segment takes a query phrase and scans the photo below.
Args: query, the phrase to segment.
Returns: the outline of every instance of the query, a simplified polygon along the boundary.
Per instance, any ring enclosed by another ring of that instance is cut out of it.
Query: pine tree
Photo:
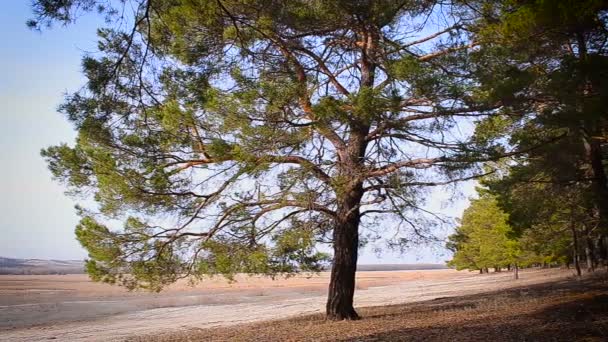
[[[607,4],[603,1],[554,1],[528,0],[524,1],[498,1],[489,6],[487,2],[468,2],[480,14],[475,35],[481,47],[475,57],[476,72],[479,76],[481,93],[486,94],[488,102],[498,101],[502,103],[501,115],[481,120],[477,126],[477,142],[482,145],[526,151],[504,162],[508,167],[504,178],[487,183],[498,197],[502,208],[510,214],[511,223],[518,234],[533,240],[533,235],[547,236],[539,230],[543,227],[550,232],[565,231],[555,244],[555,252],[563,253],[563,241],[569,239],[562,235],[583,234],[587,252],[607,260],[608,212],[608,180],[605,169],[608,92],[605,81],[608,75],[608,52],[606,48],[608,22],[606,18]],[[571,242],[573,249],[581,248],[577,243]],[[563,222],[576,222],[575,227]]]
[[[453,258],[447,264],[459,270],[466,269],[473,269],[482,271],[492,268],[506,267],[516,263],[520,255],[517,241],[510,238],[512,232],[508,222],[508,215],[499,208],[497,201],[494,197],[485,191],[481,191],[480,198],[471,200],[471,205],[466,209],[455,233],[448,238],[448,248],[454,252]]]
[[[58,145],[42,151],[55,177],[67,183],[75,194],[93,194],[98,207],[78,210],[83,217],[75,233],[90,255],[86,270],[95,280],[157,290],[181,277],[221,274],[229,277],[237,272],[276,274],[320,269],[327,256],[317,251],[316,244],[326,242],[334,248],[326,316],[331,319],[357,319],[353,304],[358,249],[367,235],[363,229],[376,223],[377,230],[396,230],[391,245],[403,247],[417,236],[428,236],[422,204],[425,186],[443,184],[471,177],[470,163],[486,157],[473,150],[466,134],[458,134],[456,118],[477,117],[496,106],[476,103],[471,75],[465,72],[468,49],[473,46],[464,30],[467,20],[454,16],[449,7],[425,1],[140,0],[118,8],[103,0],[36,0],[31,28],[43,28],[54,23],[69,24],[85,11],[97,11],[106,17],[111,27],[99,29],[99,53],[83,57],[83,69],[88,81],[84,90],[71,94],[61,108],[79,132],[75,146]],[[387,214],[397,219],[388,224],[378,218]],[[435,32],[433,22],[445,24]]]

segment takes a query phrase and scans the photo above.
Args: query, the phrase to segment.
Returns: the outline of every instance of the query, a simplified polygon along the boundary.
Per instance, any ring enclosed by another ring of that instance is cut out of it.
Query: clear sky
[[[92,18],[69,28],[59,27],[39,33],[26,28],[25,21],[31,17],[29,1],[8,1],[0,12],[0,38],[3,43],[0,54],[0,230],[0,256],[75,259],[85,258],[86,254],[75,241],[73,232],[77,219],[73,209],[74,203],[63,194],[64,189],[50,178],[50,173],[39,154],[41,148],[61,142],[72,142],[75,134],[70,125],[56,110],[62,99],[64,93],[78,89],[85,82],[80,73],[80,56],[86,51],[92,51],[95,46],[95,23]]]
[[[63,94],[77,90],[85,81],[80,72],[80,58],[86,52],[95,51],[96,41],[95,30],[102,22],[93,16],[83,18],[75,25],[67,27],[57,27],[39,32],[29,30],[24,23],[31,17],[29,1],[8,1],[0,12],[0,39],[3,43],[0,54],[0,256],[24,258],[81,259],[86,258],[86,253],[75,240],[74,228],[78,220],[73,208],[75,202],[64,195],[64,188],[52,179],[39,153],[42,148],[62,142],[72,143],[76,134],[71,126],[56,109],[63,99]],[[360,257],[361,263],[389,263],[442,262],[447,256],[440,249],[418,248],[401,256],[386,252],[381,259],[366,249]],[[446,214],[458,217],[468,204],[466,196],[452,206],[441,210]],[[431,198],[431,207],[438,209],[449,194],[436,191]],[[465,184],[465,195],[472,194],[472,184]]]

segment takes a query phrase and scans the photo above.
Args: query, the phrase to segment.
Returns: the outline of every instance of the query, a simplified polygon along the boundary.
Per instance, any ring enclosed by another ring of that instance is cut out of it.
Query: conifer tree
[[[475,39],[481,48],[475,53],[475,71],[480,82],[479,91],[487,96],[487,102],[501,102],[501,114],[482,120],[477,125],[476,141],[481,145],[525,151],[504,162],[508,167],[503,177],[486,183],[498,198],[501,206],[510,216],[511,222],[518,235],[525,234],[530,241],[536,234],[540,241],[549,234],[541,232],[541,226],[551,232],[562,231],[566,234],[557,239],[554,252],[562,254],[565,237],[581,231],[588,241],[584,246],[597,258],[608,260],[608,178],[606,172],[606,159],[608,87],[605,81],[608,75],[608,15],[608,6],[605,1],[585,0],[578,1],[560,0],[552,1],[534,0],[514,1],[506,0],[489,3],[485,1],[465,1],[470,10],[479,14],[475,27]],[[576,222],[577,228],[570,227],[569,221]],[[573,248],[579,248],[575,242],[570,242]],[[558,259],[565,259],[563,253]]]
[[[95,280],[157,290],[181,277],[244,272],[270,275],[319,269],[327,256],[317,251],[317,243],[329,242],[334,250],[326,315],[331,319],[357,319],[353,301],[358,250],[368,227],[393,231],[391,245],[402,246],[414,237],[429,234],[421,208],[425,186],[443,184],[470,177],[470,162],[486,157],[472,150],[466,134],[458,135],[457,118],[476,117],[497,106],[476,102],[470,75],[465,72],[467,51],[473,44],[463,30],[468,20],[453,15],[451,8],[432,1],[208,0],[135,0],[131,1],[77,0],[36,0],[33,6],[35,17],[28,25],[40,29],[56,23],[69,24],[84,12],[97,12],[107,18],[109,27],[99,29],[99,52],[83,58],[83,70],[88,80],[85,88],[68,96],[61,109],[79,132],[76,144],[54,146],[42,151],[55,177],[67,183],[73,193],[92,194],[98,207],[78,210],[83,217],[75,233],[90,255],[86,270]],[[383,225],[382,215],[391,215],[395,220]]]
[[[447,263],[459,270],[464,269],[471,269],[483,271],[492,268],[498,268],[516,264],[519,257],[517,240],[510,238],[512,231],[508,223],[508,215],[500,209],[496,199],[486,191],[482,191],[480,197],[471,201],[471,205],[464,211],[461,221],[454,234],[449,237],[447,247],[454,252],[453,258]]]

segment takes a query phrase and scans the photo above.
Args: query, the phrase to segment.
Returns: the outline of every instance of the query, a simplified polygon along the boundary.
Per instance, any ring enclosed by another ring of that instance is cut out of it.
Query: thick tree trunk
[[[353,307],[353,300],[355,288],[355,278],[358,249],[357,227],[347,226],[334,227],[334,258],[331,273],[326,312],[327,318],[333,320],[358,319],[359,317]]]
[[[359,206],[362,194],[362,186],[359,184],[345,195],[346,198],[340,201],[337,213],[336,225],[333,231],[333,240],[334,258],[331,272],[327,303],[326,306],[326,318],[332,320],[349,320],[360,319],[353,306],[353,300],[355,288],[355,276],[357,264],[359,239],[358,234],[358,229],[360,218]]]

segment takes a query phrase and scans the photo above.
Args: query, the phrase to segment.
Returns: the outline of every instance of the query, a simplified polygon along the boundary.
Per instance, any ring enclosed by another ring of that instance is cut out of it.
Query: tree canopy
[[[110,2],[90,0],[35,0],[34,17],[28,25],[41,29],[56,23],[72,23],[82,12],[97,11],[108,18],[109,27],[99,29],[99,53],[84,56],[83,69],[88,80],[86,88],[68,96],[61,109],[78,130],[77,144],[52,146],[42,152],[55,176],[69,185],[73,193],[93,193],[98,208],[80,208],[82,219],[75,233],[90,255],[86,268],[95,280],[157,290],[181,277],[248,272],[272,275],[303,270],[319,270],[327,256],[316,249],[318,243],[331,243],[334,252],[327,313],[330,318],[358,318],[352,304],[358,248],[366,240],[389,230],[390,246],[402,246],[416,238],[428,237],[431,215],[422,210],[424,187],[445,184],[474,176],[473,161],[492,157],[488,151],[470,148],[469,134],[458,132],[458,121],[485,115],[497,105],[476,100],[471,74],[465,72],[472,43],[465,29],[469,18],[456,16],[458,7],[429,1],[343,1],[195,0]],[[393,215],[395,224],[378,224],[380,215]],[[124,14],[130,7],[134,9],[131,17]]]
[[[83,89],[68,96],[60,109],[79,132],[75,144],[48,147],[42,153],[55,177],[67,184],[74,195],[92,195],[97,205],[77,208],[82,217],[75,235],[88,252],[87,271],[95,280],[156,290],[182,277],[199,278],[208,274],[258,273],[271,275],[320,270],[330,257],[332,265],[326,316],[331,319],[358,319],[353,304],[358,249],[368,240],[387,235],[389,246],[400,248],[432,236],[434,214],[423,209],[427,186],[445,185],[483,175],[477,166],[486,161],[496,176],[485,181],[490,191],[469,210],[451,243],[460,248],[466,240],[476,247],[475,267],[499,266],[521,257],[521,246],[508,236],[512,234],[532,246],[536,229],[546,233],[557,226],[551,224],[586,214],[582,227],[570,226],[574,247],[583,225],[598,242],[607,235],[608,189],[604,164],[606,80],[606,6],[603,1],[448,1],[383,0],[379,1],[265,0],[38,0],[33,3],[34,18],[27,25],[36,29],[71,23],[88,11],[106,17],[107,27],[99,28],[99,52],[84,55],[82,66],[88,82]],[[543,197],[542,191],[576,200],[551,202],[540,211],[526,194]],[[464,249],[457,248],[457,264],[465,265],[469,257]],[[316,248],[323,243],[332,245],[331,257]],[[460,129],[460,124],[474,125],[476,130]]]
[[[507,267],[517,262],[518,250],[519,246],[516,240],[512,238],[512,230],[508,223],[508,215],[499,208],[497,200],[487,192],[481,192],[480,197],[472,200],[470,205],[464,212],[460,224],[456,229],[455,233],[448,238],[447,247],[454,252],[453,258],[448,262],[448,266],[452,266],[459,270],[464,269],[474,269],[482,271],[493,268]]]
[[[605,81],[608,70],[606,45],[607,39],[607,4],[603,1],[505,1],[495,6],[484,6],[483,1],[475,4],[481,13],[476,38],[482,47],[476,54],[481,91],[502,102],[500,110],[504,115],[483,119],[476,126],[477,143],[486,146],[508,146],[524,152],[502,161],[501,176],[485,179],[484,183],[499,200],[500,207],[509,214],[511,224],[516,233],[529,248],[540,254],[545,262],[575,262],[578,266],[579,250],[585,249],[589,268],[593,270],[594,260],[606,259],[607,209],[608,190],[606,174],[606,88]]]

